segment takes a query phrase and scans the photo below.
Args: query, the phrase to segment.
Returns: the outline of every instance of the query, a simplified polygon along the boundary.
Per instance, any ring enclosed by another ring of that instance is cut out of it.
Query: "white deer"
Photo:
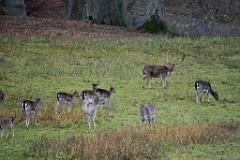
[[[94,128],[96,128],[96,122],[95,124],[96,115],[99,104],[99,99],[97,95],[92,95],[88,97],[85,97],[82,102],[82,110],[87,118],[88,120],[89,131],[90,129],[91,131],[91,118],[92,116],[93,125],[94,123]]]

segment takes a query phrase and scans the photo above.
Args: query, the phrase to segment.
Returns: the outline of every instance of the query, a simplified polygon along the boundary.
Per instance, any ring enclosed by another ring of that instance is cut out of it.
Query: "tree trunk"
[[[26,8],[24,0],[3,0],[3,2],[4,2],[7,15],[14,16],[26,16],[26,11],[25,7]]]
[[[152,16],[158,17],[159,20],[163,21],[164,19],[163,9],[164,5],[163,0],[66,0],[67,12],[69,17],[73,19],[90,19],[94,20],[94,22],[98,23],[102,23],[114,25],[127,26],[137,27],[141,25]]]

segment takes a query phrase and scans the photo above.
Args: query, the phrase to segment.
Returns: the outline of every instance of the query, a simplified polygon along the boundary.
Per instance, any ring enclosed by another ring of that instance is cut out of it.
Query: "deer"
[[[75,90],[73,94],[66,93],[64,92],[60,92],[56,94],[56,102],[55,111],[56,115],[58,113],[57,109],[58,111],[58,107],[61,103],[62,107],[62,113],[64,113],[64,105],[67,104],[68,104],[68,113],[70,113],[72,108],[73,99],[74,97],[79,98],[79,93],[76,91]]]
[[[142,126],[143,126],[145,121],[148,120],[149,124],[151,129],[153,129],[155,121],[155,116],[156,108],[153,104],[149,103],[148,103],[144,105],[139,103],[140,102],[135,102],[135,103],[140,109],[140,117],[142,122]]]
[[[109,90],[101,89],[102,88],[98,88],[96,87],[100,84],[92,84],[93,86],[93,90],[98,97],[99,97],[99,101],[103,102],[101,103],[107,102],[108,106],[110,103],[110,98],[113,92],[114,94],[115,92],[115,88],[111,87],[110,88]]]
[[[213,90],[210,83],[206,81],[198,80],[196,82],[195,80],[194,86],[197,92],[196,95],[196,102],[198,105],[199,101],[199,94],[202,94],[202,103],[204,99],[204,95],[206,92],[208,100],[209,103],[209,93],[213,96],[215,100],[219,100],[219,97],[217,92],[213,91]]]
[[[143,77],[142,80],[142,88],[144,88],[144,80],[147,79],[147,82],[150,88],[151,88],[150,79],[157,77],[161,78],[162,80],[163,89],[164,88],[166,88],[166,82],[167,76],[168,76],[172,73],[176,66],[183,62],[184,58],[185,60],[185,55],[182,55],[182,60],[181,58],[180,62],[174,64],[170,64],[170,63],[166,65],[144,65],[142,68]]]
[[[4,99],[4,93],[1,89],[0,91],[0,101],[3,101]]]
[[[8,138],[8,136],[11,129],[12,133],[12,137],[14,138],[14,122],[16,118],[16,115],[15,117],[13,116],[1,116],[0,119],[0,125],[1,139],[3,136],[3,131],[4,129],[8,129],[8,131],[6,135],[6,138]]]
[[[94,90],[85,90],[81,92],[82,101],[83,100],[87,98],[91,98],[92,96],[95,97],[96,95],[96,91]]]
[[[97,110],[99,105],[99,99],[97,95],[95,94],[91,94],[93,95],[84,98],[82,102],[82,110],[87,118],[88,122],[89,132],[91,129],[91,118],[92,116],[92,120],[94,125],[94,129],[96,129],[96,122],[95,124]]]
[[[36,101],[35,102],[30,100],[26,100],[22,101],[22,112],[26,120],[26,125],[27,129],[29,129],[30,117],[32,113],[34,116],[35,125],[37,126],[38,125],[37,122],[37,115],[39,107],[42,103],[42,99],[40,98],[36,98]]]

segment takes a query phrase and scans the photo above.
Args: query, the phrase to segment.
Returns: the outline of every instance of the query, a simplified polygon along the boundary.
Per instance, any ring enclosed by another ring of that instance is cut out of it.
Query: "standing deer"
[[[61,104],[62,106],[62,113],[64,113],[64,105],[67,104],[68,104],[68,112],[69,114],[72,108],[72,104],[73,100],[74,97],[79,98],[79,94],[76,90],[73,94],[65,93],[66,92],[61,92],[57,93],[56,97],[56,101],[55,112],[57,115],[57,110],[59,105]]]
[[[94,124],[94,128],[96,128],[96,124],[95,122],[97,110],[99,103],[99,99],[97,95],[92,94],[90,97],[85,97],[82,102],[82,110],[84,113],[86,117],[87,115],[89,130],[91,130],[91,118],[92,116],[92,120]]]
[[[4,99],[4,93],[1,89],[0,91],[0,101],[3,101]]]
[[[200,80],[196,80],[198,81],[195,81],[194,86],[197,92],[196,95],[196,103],[199,103],[199,94],[202,94],[202,103],[204,99],[204,95],[206,92],[208,100],[209,103],[209,93],[213,96],[215,100],[218,100],[219,99],[218,94],[217,92],[214,92],[209,82]]]
[[[142,122],[142,126],[147,119],[149,122],[149,123],[151,130],[154,126],[155,121],[155,117],[156,107],[150,103],[148,103],[144,105],[137,102],[134,103],[140,108],[140,117]]]
[[[3,131],[5,128],[9,130],[8,131],[6,135],[6,138],[8,138],[8,136],[11,129],[12,133],[12,137],[14,137],[14,129],[13,125],[16,118],[17,117],[9,116],[1,116],[0,119],[0,125],[1,139],[3,136]]]
[[[166,88],[166,82],[167,76],[169,76],[173,70],[174,70],[176,66],[180,64],[185,58],[185,55],[183,55],[181,61],[175,64],[169,64],[165,66],[159,65],[144,65],[142,68],[143,75],[142,82],[142,88],[144,88],[144,80],[147,79],[147,82],[150,88],[151,88],[150,79],[157,77],[161,77],[162,80],[163,88]]]
[[[92,84],[93,86],[93,91],[95,91],[95,94],[99,97],[99,101],[101,101],[103,103],[106,101],[109,106],[110,102],[110,98],[113,92],[114,93],[115,93],[115,89],[112,87],[110,87],[109,91],[104,89],[97,88],[97,86],[100,84]]]
[[[96,84],[92,84],[93,86],[93,90],[85,90],[81,92],[81,94],[82,100],[83,100],[87,98],[91,98],[92,96],[95,97],[96,96],[96,92],[97,86]]]
[[[26,119],[26,126],[29,130],[30,117],[32,113],[34,116],[35,125],[37,126],[37,114],[39,107],[42,102],[42,99],[41,98],[37,98],[35,102],[33,101],[28,100],[24,100],[22,103],[22,111],[24,115],[24,116]]]

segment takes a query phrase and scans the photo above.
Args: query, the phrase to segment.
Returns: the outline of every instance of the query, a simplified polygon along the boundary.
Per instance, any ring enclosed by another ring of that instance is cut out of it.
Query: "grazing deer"
[[[200,80],[196,80],[198,81],[195,81],[194,86],[197,92],[196,95],[196,103],[199,103],[199,94],[202,94],[202,103],[203,101],[205,92],[207,95],[208,101],[209,103],[209,93],[213,96],[215,100],[218,100],[218,98],[219,100],[218,93],[213,91],[211,86],[209,82]]]
[[[0,101],[3,101],[4,99],[4,93],[1,89],[0,91]]]
[[[109,91],[104,89],[97,88],[97,86],[100,84],[92,84],[93,86],[93,92],[94,90],[96,94],[99,98],[99,102],[100,101],[103,103],[106,101],[109,106],[110,103],[110,98],[112,93],[115,93],[115,89],[112,87],[110,87]]]
[[[91,96],[87,97],[84,98],[82,102],[82,110],[87,117],[88,121],[89,130],[91,130],[91,116],[94,124],[94,128],[96,128],[96,124],[95,122],[97,110],[99,103],[99,99],[97,95],[92,94]]]
[[[57,115],[57,110],[59,105],[61,104],[62,106],[62,111],[64,114],[64,105],[67,104],[68,104],[68,112],[69,114],[72,108],[72,104],[73,100],[74,97],[79,98],[79,94],[76,90],[73,94],[65,93],[66,92],[61,92],[57,93],[56,97],[56,101],[55,112]]]
[[[3,136],[3,131],[5,128],[9,130],[8,131],[6,135],[6,138],[8,138],[8,136],[11,129],[12,133],[12,137],[14,137],[14,129],[13,125],[16,118],[17,117],[9,116],[1,116],[0,119],[0,125],[1,139]]]
[[[166,82],[167,76],[169,76],[176,66],[180,64],[185,58],[185,55],[183,55],[181,61],[175,64],[169,64],[165,66],[159,65],[144,65],[142,69],[143,74],[142,83],[142,88],[144,88],[144,80],[147,79],[147,82],[150,88],[151,88],[150,79],[157,77],[161,77],[163,86],[163,88],[166,88]]]
[[[149,122],[149,123],[151,130],[154,126],[155,121],[155,117],[156,107],[150,103],[148,103],[144,105],[137,102],[134,103],[140,108],[140,115],[142,122],[142,126],[147,119]]]
[[[30,117],[32,113],[34,116],[35,124],[37,127],[37,114],[39,107],[42,102],[42,99],[41,98],[37,98],[35,102],[33,101],[28,100],[24,100],[22,103],[22,111],[26,120],[26,126],[29,130]]]

